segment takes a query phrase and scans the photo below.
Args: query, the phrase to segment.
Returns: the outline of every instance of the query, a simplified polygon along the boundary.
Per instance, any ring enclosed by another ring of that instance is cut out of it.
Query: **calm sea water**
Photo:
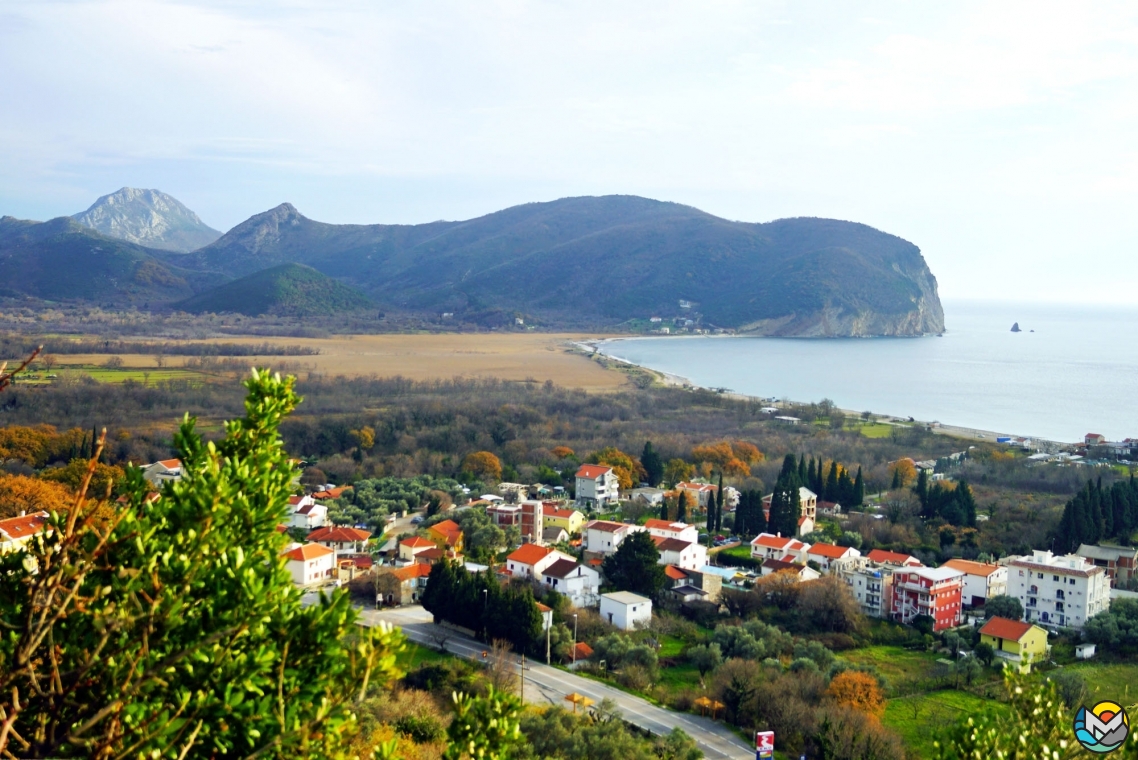
[[[941,337],[856,339],[805,339],[682,337],[639,338],[614,341],[601,346],[605,354],[687,378],[700,387],[724,387],[743,394],[808,402],[829,398],[843,408],[907,416],[954,425],[1062,441],[1080,440],[1088,432],[1099,432],[1111,440],[1138,436],[1138,309],[1073,307],[964,302],[945,304],[947,332]],[[1023,333],[1009,332],[1013,322],[1018,322]]]

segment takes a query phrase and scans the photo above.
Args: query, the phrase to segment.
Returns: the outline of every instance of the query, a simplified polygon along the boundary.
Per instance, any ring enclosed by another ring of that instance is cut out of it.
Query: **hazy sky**
[[[519,203],[586,194],[628,193],[687,203],[727,218],[759,222],[787,216],[827,216],[864,222],[919,244],[940,282],[942,297],[1138,303],[1138,3],[962,2],[490,2],[60,2],[0,0],[0,214],[42,219],[83,210],[98,196],[126,185],[169,191],[220,230],[286,200],[310,217],[331,222],[408,222],[468,218]]]

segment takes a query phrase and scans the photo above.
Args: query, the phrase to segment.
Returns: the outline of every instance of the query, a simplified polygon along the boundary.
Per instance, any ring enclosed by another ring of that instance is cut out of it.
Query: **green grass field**
[[[437,650],[407,640],[404,649],[396,656],[396,663],[403,672],[409,671],[422,664],[429,664],[451,659],[453,655],[441,653]]]
[[[879,423],[861,424],[857,425],[861,434],[867,438],[878,439],[886,438],[890,437],[895,426]]]
[[[946,690],[892,699],[887,702],[883,724],[897,732],[902,738],[907,748],[912,750],[920,757],[934,757],[936,753],[933,743],[939,733],[965,715],[976,713],[988,706],[999,712],[1006,712],[1009,708],[1001,703],[976,696],[967,692],[952,690]]]
[[[1089,662],[1069,665],[1063,668],[1078,673],[1086,681],[1088,688],[1088,697],[1091,702],[1107,699],[1116,700],[1127,707],[1138,702],[1138,663],[1099,663]]]
[[[111,368],[95,365],[71,365],[54,368],[51,372],[41,371],[32,374],[39,376],[32,378],[20,378],[19,384],[39,385],[54,382],[45,376],[53,373],[60,378],[74,378],[85,375],[100,383],[122,383],[130,380],[142,384],[151,384],[167,380],[193,380],[204,381],[211,376],[193,370],[181,368]]]
[[[904,694],[920,688],[926,688],[925,684],[930,680],[938,656],[927,652],[907,650],[899,646],[872,646],[844,652],[841,657],[859,665],[872,665],[887,681],[889,694]]]

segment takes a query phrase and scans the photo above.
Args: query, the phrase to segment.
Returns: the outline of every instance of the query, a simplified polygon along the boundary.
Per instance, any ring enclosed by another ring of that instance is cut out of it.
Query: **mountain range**
[[[172,197],[157,190],[123,187],[119,191],[101,197],[87,210],[71,217],[77,222],[110,237],[157,249],[188,252],[209,244],[221,237],[222,233],[204,224],[194,212]]]
[[[768,335],[825,336],[914,335],[942,332],[945,327],[935,279],[916,245],[865,225],[832,219],[796,218],[758,224],[724,220],[689,206],[632,196],[581,197],[521,205],[466,221],[407,225],[334,225],[311,220],[287,203],[252,217],[221,236],[189,252],[174,245],[172,234],[161,233],[166,250],[138,243],[152,230],[185,229],[190,217],[207,230],[190,210],[163,193],[122,189],[80,216],[104,227],[85,230],[71,218],[38,224],[5,217],[0,223],[0,272],[47,270],[38,261],[60,256],[62,246],[81,269],[96,260],[79,248],[113,250],[123,261],[113,278],[104,274],[97,287],[4,278],[22,292],[45,298],[92,298],[92,292],[118,292],[133,302],[148,301],[152,308],[187,305],[238,311],[233,289],[221,283],[287,264],[301,264],[367,296],[359,300],[314,282],[311,270],[282,270],[290,303],[260,304],[274,313],[307,312],[304,293],[318,293],[349,309],[369,303],[414,313],[461,315],[503,310],[523,313],[548,326],[616,325],[629,320],[677,316],[694,318],[700,325]],[[240,288],[267,287],[281,278],[279,274],[242,284]],[[227,289],[212,301],[204,291],[220,286]]]

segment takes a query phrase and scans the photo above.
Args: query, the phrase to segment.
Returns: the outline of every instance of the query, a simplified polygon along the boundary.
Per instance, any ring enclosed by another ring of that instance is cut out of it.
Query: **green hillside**
[[[227,283],[174,304],[174,308],[193,313],[212,312],[230,312],[256,316],[264,314],[295,317],[324,316],[370,308],[372,304],[366,296],[309,267],[297,264],[284,264],[259,271]]]
[[[66,217],[41,223],[4,217],[0,219],[0,280],[6,291],[54,301],[84,301],[119,307],[125,305],[152,306],[187,297],[196,291],[229,278],[216,273],[189,272],[155,258],[154,251],[132,243],[107,237]]]
[[[698,315],[703,325],[736,328],[767,334],[814,335],[924,334],[943,331],[943,314],[932,275],[916,245],[864,225],[836,220],[802,218],[755,224],[727,221],[691,207],[631,196],[578,197],[518,206],[465,222],[438,222],[422,225],[330,225],[307,219],[288,203],[248,219],[212,244],[190,254],[166,254],[166,260],[183,267],[237,276],[285,262],[304,263],[330,276],[352,282],[381,303],[402,309],[463,314],[495,309],[522,309],[551,323],[615,323],[638,318]]]

